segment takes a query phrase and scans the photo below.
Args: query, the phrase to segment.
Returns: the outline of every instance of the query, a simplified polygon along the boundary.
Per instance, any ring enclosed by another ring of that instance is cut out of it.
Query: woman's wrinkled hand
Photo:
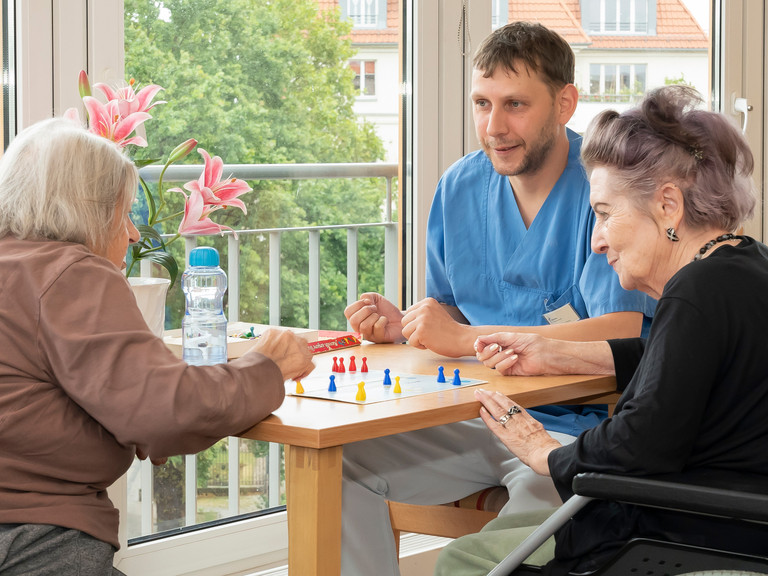
[[[549,340],[536,334],[526,333],[499,332],[494,334],[477,337],[474,345],[477,359],[489,368],[494,368],[501,374],[505,376],[520,375],[539,375],[549,373],[546,363],[546,348]]]
[[[478,389],[474,393],[476,399],[482,403],[480,415],[486,425],[514,455],[540,475],[549,476],[548,456],[551,451],[561,446],[559,442],[550,436],[541,423],[536,420],[524,409],[501,393]]]
[[[291,330],[271,328],[261,334],[249,352],[257,352],[273,360],[281,370],[284,380],[299,380],[311,373],[315,366],[306,340],[296,335]]]

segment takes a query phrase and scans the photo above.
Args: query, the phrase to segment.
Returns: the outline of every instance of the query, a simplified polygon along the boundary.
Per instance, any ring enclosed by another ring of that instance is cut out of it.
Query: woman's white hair
[[[81,243],[102,256],[114,233],[115,217],[124,217],[130,200],[135,195],[138,183],[138,175],[135,166],[116,144],[103,137],[91,133],[71,120],[54,118],[34,124],[17,135],[0,160],[0,237],[10,234],[20,239],[46,239]]]

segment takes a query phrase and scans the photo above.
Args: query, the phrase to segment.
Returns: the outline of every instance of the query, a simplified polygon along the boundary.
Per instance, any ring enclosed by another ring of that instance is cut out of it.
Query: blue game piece
[[[456,386],[460,386],[461,384],[461,380],[459,374],[459,369],[455,369],[454,372],[453,385]]]
[[[335,382],[335,377],[334,375],[330,375],[330,380],[329,385],[328,392],[336,392],[337,390]]]
[[[439,365],[438,370],[437,383],[445,383],[446,381],[444,373],[444,367]]]
[[[388,368],[384,370],[384,374],[383,385],[387,386],[391,385],[390,372],[390,368],[389,370]]]

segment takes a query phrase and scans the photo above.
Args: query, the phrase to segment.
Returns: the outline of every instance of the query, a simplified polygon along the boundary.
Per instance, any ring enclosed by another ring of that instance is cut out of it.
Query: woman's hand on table
[[[308,347],[306,340],[298,336],[291,331],[272,328],[262,333],[248,353],[257,352],[273,360],[281,370],[284,380],[299,380],[311,373],[315,366],[312,360],[312,355]]]
[[[475,392],[475,398],[481,402],[480,416],[488,427],[514,455],[540,475],[549,476],[548,455],[552,450],[561,447],[560,443],[549,435],[542,424],[529,415],[527,411],[501,393],[478,389]]]
[[[494,334],[479,336],[476,340],[474,345],[477,359],[489,368],[494,368],[501,374],[505,376],[520,375],[539,375],[549,373],[544,361],[546,357],[545,351],[546,345],[549,340],[536,334],[526,333],[498,332]]]

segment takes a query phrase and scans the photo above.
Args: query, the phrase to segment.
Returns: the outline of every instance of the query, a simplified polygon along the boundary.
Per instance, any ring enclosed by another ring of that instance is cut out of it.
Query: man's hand
[[[410,307],[406,312],[402,320],[402,333],[408,340],[410,345],[422,349],[428,349],[439,354],[452,357],[466,356],[474,353],[473,345],[475,338],[475,334],[470,326],[457,322],[451,314],[448,307],[431,298],[427,298]]]
[[[281,370],[284,380],[299,380],[309,374],[315,368],[306,340],[298,336],[289,330],[272,328],[262,333],[247,353],[257,352],[273,360]]]
[[[382,295],[375,293],[363,293],[359,300],[347,307],[344,312],[345,316],[349,321],[353,330],[362,334],[365,339],[374,342],[398,342],[403,340],[402,327],[401,322],[404,314],[394,304],[385,299]]]

